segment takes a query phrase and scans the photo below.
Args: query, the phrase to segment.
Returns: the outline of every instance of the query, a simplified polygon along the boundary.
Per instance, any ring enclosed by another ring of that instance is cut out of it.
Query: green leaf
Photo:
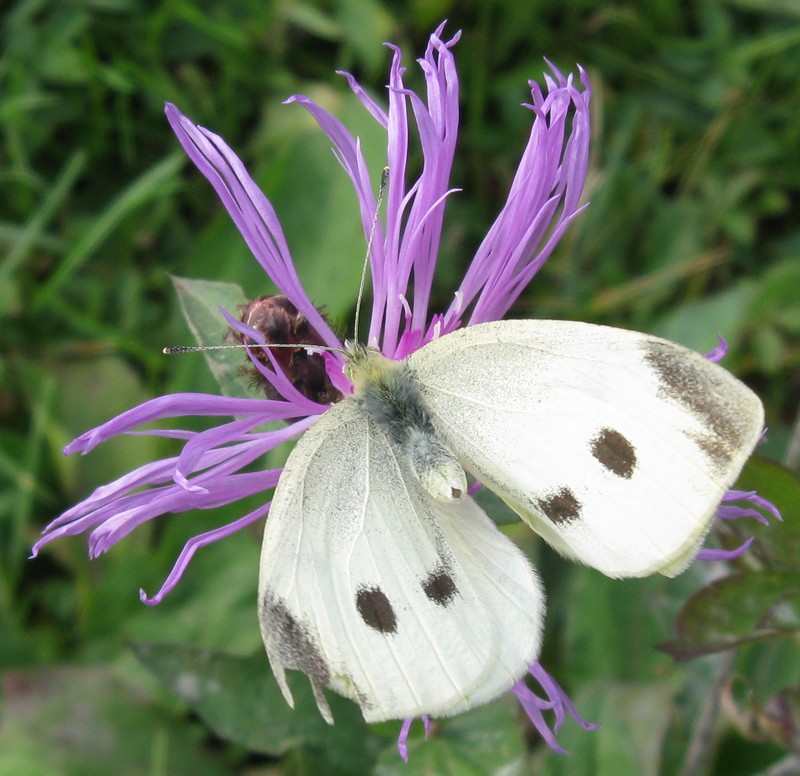
[[[788,572],[744,572],[720,579],[699,591],[686,603],[676,622],[677,638],[659,647],[679,661],[732,648],[741,644],[800,632],[800,575]]]
[[[528,773],[521,721],[518,707],[514,699],[507,697],[499,701],[470,711],[450,719],[433,721],[429,740],[424,741],[422,722],[415,722],[408,740],[409,763],[402,762],[395,745],[387,748],[380,756],[376,770],[378,776],[420,776],[434,774],[438,776],[513,776]]]
[[[156,675],[163,685],[184,701],[222,738],[239,744],[252,751],[277,756],[299,748],[315,750],[314,759],[323,758],[328,766],[327,772],[367,772],[379,747],[377,740],[364,722],[356,705],[338,696],[328,695],[336,725],[328,726],[319,715],[308,680],[303,674],[290,673],[288,677],[295,703],[294,709],[288,706],[270,670],[266,656],[261,651],[250,657],[240,657],[186,645],[164,644],[136,644],[133,648],[140,660]]]
[[[724,690],[725,716],[741,731],[745,731],[750,740],[773,741],[795,752],[800,741],[800,686],[796,683],[800,672],[800,654],[796,639],[785,639],[750,644],[738,651],[732,677]],[[762,772],[751,767],[742,773]]]
[[[50,668],[36,671],[9,672],[4,675],[3,720],[0,729],[0,775],[5,776],[102,776],[153,773],[174,776],[232,776],[234,769],[201,743],[195,726],[168,714],[142,698],[142,690],[122,681],[105,668]]]
[[[570,678],[578,684],[604,678],[632,681],[649,681],[655,676],[669,675],[673,668],[670,660],[653,649],[667,634],[664,623],[672,620],[679,607],[674,602],[683,593],[686,582],[683,578],[674,580],[656,576],[645,579],[623,580],[610,579],[591,569],[576,568],[568,597],[569,604],[564,607],[565,628],[563,643],[565,650],[564,661],[570,668]]]
[[[599,730],[588,732],[578,725],[567,722],[559,733],[559,744],[570,753],[566,757],[549,751],[544,755],[541,767],[535,771],[542,776],[656,776],[660,773],[661,751],[673,709],[674,685],[662,682],[655,684],[636,684],[630,685],[607,683],[593,685],[582,692],[574,700],[584,719],[599,723]]]
[[[238,284],[174,277],[172,279],[187,324],[197,343],[203,346],[224,344],[224,339],[229,328],[218,308],[222,307],[234,315],[239,307],[248,301]],[[248,379],[241,374],[241,368],[245,365],[247,357],[243,349],[206,350],[202,354],[225,396],[252,397]]]
[[[795,683],[800,675],[800,653],[795,639],[783,638],[768,641],[754,642],[738,651],[735,667],[736,680],[731,687],[731,700],[738,700],[740,705],[756,708],[764,705],[775,695],[785,690],[790,683]]]

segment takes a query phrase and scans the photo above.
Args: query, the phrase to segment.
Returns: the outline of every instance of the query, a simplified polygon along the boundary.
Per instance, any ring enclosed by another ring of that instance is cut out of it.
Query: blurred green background
[[[320,730],[311,713],[291,718],[282,703],[260,705],[253,678],[267,671],[254,614],[259,532],[243,533],[199,552],[177,590],[153,610],[139,604],[137,590],[156,591],[187,538],[243,514],[244,508],[169,518],[138,530],[97,561],[88,561],[84,537],[60,541],[29,562],[29,550],[44,524],[98,485],[170,449],[167,442],[138,437],[114,440],[86,458],[63,458],[61,448],[76,435],[144,399],[177,390],[219,391],[201,357],[163,358],[163,345],[191,343],[169,276],[238,283],[250,298],[272,290],[205,180],[185,159],[162,114],[165,99],[228,139],[276,206],[306,289],[344,331],[351,320],[363,248],[354,197],[324,138],[300,108],[280,103],[296,91],[313,96],[361,135],[377,175],[383,139],[334,70],[349,69],[382,101],[388,65],[387,39],[403,46],[410,86],[421,86],[414,64],[435,25],[448,17],[447,33],[464,29],[456,51],[462,87],[462,128],[452,184],[464,190],[450,200],[437,289],[441,308],[504,198],[530,125],[527,79],[541,79],[545,55],[564,71],[586,66],[594,86],[592,160],[585,197],[592,202],[513,311],[515,315],[591,320],[663,334],[706,352],[723,332],[732,347],[725,364],[763,396],[771,434],[762,455],[797,472],[800,452],[796,427],[800,392],[800,12],[797,0],[430,1],[126,0],[24,0],[3,6],[0,70],[0,585],[0,775],[370,773],[716,774],[795,773],[788,752],[800,750],[798,600],[793,598],[779,636],[738,649],[735,658],[705,657],[679,664],[654,647],[674,636],[673,621],[683,602],[721,571],[699,565],[677,580],[610,581],[557,559],[516,527],[509,530],[537,558],[551,601],[543,663],[571,693],[584,717],[604,724],[597,734],[566,724],[561,738],[571,757],[549,755],[504,700],[444,725],[427,745],[412,740],[412,762],[405,768],[393,750],[396,724],[365,728],[345,709],[342,728]],[[787,521],[771,529],[797,549],[798,492],[790,472],[765,463],[749,478],[781,504]],[[212,676],[228,689],[215,700],[192,683]]]

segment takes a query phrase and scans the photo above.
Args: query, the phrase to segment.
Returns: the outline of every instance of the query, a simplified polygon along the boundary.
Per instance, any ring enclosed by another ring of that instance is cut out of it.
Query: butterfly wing
[[[531,320],[487,323],[459,330],[428,344],[408,358],[440,436],[469,472],[499,495],[554,548],[613,577],[643,576],[657,571],[673,577],[689,563],[706,534],[717,506],[757,443],[763,427],[763,409],[757,397],[724,369],[676,343],[630,331],[575,322]]]
[[[273,671],[289,704],[293,702],[283,674],[286,669],[300,669],[310,678],[321,714],[330,722],[332,717],[322,690],[327,686],[359,703],[366,721],[453,714],[492,699],[517,681],[538,655],[544,603],[538,579],[523,553],[507,539],[468,496],[452,504],[437,503],[421,487],[383,429],[357,399],[349,398],[330,408],[299,441],[288,460],[276,491],[264,535],[260,569],[259,612],[262,634]]]

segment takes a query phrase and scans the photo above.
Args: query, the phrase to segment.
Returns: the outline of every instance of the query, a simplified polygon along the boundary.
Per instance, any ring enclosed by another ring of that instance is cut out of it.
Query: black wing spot
[[[425,594],[430,600],[439,605],[445,607],[449,605],[459,591],[452,577],[443,567],[438,567],[431,572],[422,582],[422,588]]]
[[[538,506],[544,515],[556,525],[569,524],[581,518],[581,505],[570,488],[562,486],[559,490],[544,498],[537,501]]]
[[[356,607],[365,624],[382,633],[388,634],[395,633],[397,629],[397,620],[393,608],[386,595],[377,587],[362,587],[356,593]]]
[[[624,479],[631,479],[636,466],[637,460],[635,448],[629,440],[619,432],[610,428],[602,428],[591,441],[591,453],[602,466],[612,473]]]

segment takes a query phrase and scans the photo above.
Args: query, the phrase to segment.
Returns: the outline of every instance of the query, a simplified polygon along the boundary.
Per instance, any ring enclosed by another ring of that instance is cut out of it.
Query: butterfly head
[[[345,342],[345,352],[347,360],[344,367],[344,373],[353,384],[354,392],[357,396],[363,395],[370,386],[386,382],[391,374],[395,373],[403,367],[403,362],[394,361],[383,356],[377,349],[351,342]]]

